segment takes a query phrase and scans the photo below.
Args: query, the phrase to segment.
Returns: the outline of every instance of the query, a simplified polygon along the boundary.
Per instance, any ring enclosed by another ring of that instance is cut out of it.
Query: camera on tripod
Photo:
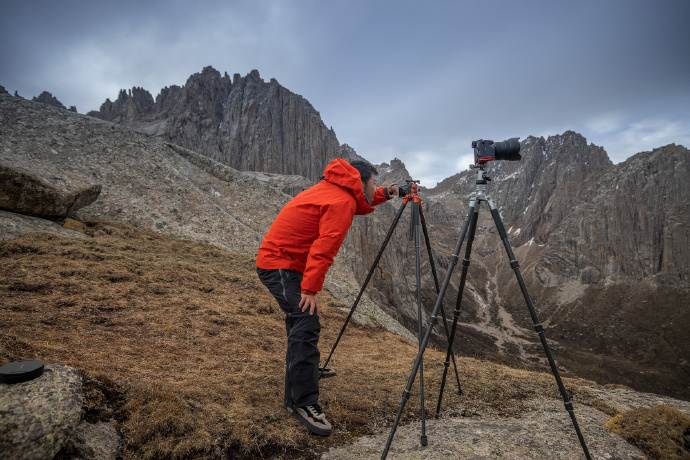
[[[472,142],[472,147],[474,148],[475,164],[481,165],[493,160],[517,161],[521,160],[519,138],[512,138],[505,141],[495,143],[491,140],[484,140],[482,139]]]
[[[419,184],[421,182],[418,180],[406,180],[406,185],[402,186],[399,186],[398,191],[398,195],[400,198],[404,198],[407,194],[411,193],[412,186],[413,182]]]

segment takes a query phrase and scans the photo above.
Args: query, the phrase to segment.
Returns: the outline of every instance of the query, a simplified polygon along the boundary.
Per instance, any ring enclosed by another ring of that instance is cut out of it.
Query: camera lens
[[[518,161],[521,159],[520,150],[519,138],[512,138],[506,141],[494,143],[495,155],[496,160],[514,161]]]

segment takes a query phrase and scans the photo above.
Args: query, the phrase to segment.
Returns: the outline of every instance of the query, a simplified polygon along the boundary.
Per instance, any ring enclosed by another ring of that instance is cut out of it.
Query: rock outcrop
[[[101,191],[101,185],[92,183],[75,173],[62,169],[56,165],[38,160],[29,156],[14,154],[6,150],[0,153],[0,208],[16,213],[51,218],[63,218],[79,209],[96,201]]]
[[[578,199],[558,228],[554,228],[550,234],[548,249],[538,269],[539,276],[546,285],[556,285],[571,281],[579,281],[584,284],[602,284],[616,282],[628,282],[652,278],[665,285],[688,286],[690,279],[690,208],[690,152],[684,147],[672,144],[652,151],[641,153],[616,166],[603,171],[578,195]]]
[[[81,377],[75,369],[60,364],[46,365],[43,375],[36,379],[21,383],[9,384],[0,383],[0,450],[3,454],[3,458],[21,460],[34,460],[52,459],[70,437],[80,422],[83,400]]]
[[[63,109],[67,108],[55,97],[49,92],[43,91],[39,96],[32,99],[34,102],[38,102],[46,104]],[[69,109],[70,111],[77,112],[76,106],[71,106]]]
[[[4,211],[0,210],[0,241],[5,241],[16,238],[24,234],[32,232],[44,232],[64,236],[82,238],[86,236],[82,233],[65,228],[56,221]]]
[[[241,171],[251,171],[303,176],[315,182],[320,177],[327,163],[341,155],[341,148],[334,131],[323,124],[320,115],[306,99],[285,89],[274,79],[266,83],[255,69],[245,77],[235,74],[232,81],[226,72],[223,76],[211,67],[205,67],[202,72],[191,76],[183,87],[175,86],[163,88],[155,101],[148,91],[136,87],[129,91],[122,90],[115,101],[106,100],[98,112],[92,111],[89,115],[133,128],[142,132],[159,136],[169,142],[194,151]]]

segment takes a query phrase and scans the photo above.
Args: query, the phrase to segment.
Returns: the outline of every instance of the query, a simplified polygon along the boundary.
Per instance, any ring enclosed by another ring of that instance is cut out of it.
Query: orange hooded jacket
[[[301,286],[303,293],[312,295],[321,291],[326,274],[346,235],[355,214],[362,215],[370,213],[374,209],[367,203],[363,190],[360,172],[342,159],[336,159],[327,166],[324,172],[324,180],[297,195],[279,213],[265,237],[259,249],[256,264],[261,269],[289,269],[304,274]],[[372,201],[373,206],[387,201],[384,187],[378,187]]]

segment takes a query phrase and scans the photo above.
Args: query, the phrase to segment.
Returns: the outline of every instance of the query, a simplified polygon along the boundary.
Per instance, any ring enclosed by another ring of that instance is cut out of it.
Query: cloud
[[[671,143],[675,143],[686,147],[690,146],[690,133],[687,128],[690,124],[690,116],[683,120],[675,120],[664,118],[657,118],[640,120],[623,125],[613,132],[606,134],[602,140],[611,159],[615,164],[623,161],[633,154],[654,149]]]
[[[648,151],[671,143],[675,143],[686,147],[690,146],[690,108],[681,108],[677,110],[666,110],[662,108],[655,113],[640,117],[642,110],[633,111],[629,113],[613,112],[598,115],[588,120],[584,124],[583,131],[587,133],[591,142],[604,147],[613,163],[618,163],[637,153]],[[690,98],[687,107],[690,107]]]

